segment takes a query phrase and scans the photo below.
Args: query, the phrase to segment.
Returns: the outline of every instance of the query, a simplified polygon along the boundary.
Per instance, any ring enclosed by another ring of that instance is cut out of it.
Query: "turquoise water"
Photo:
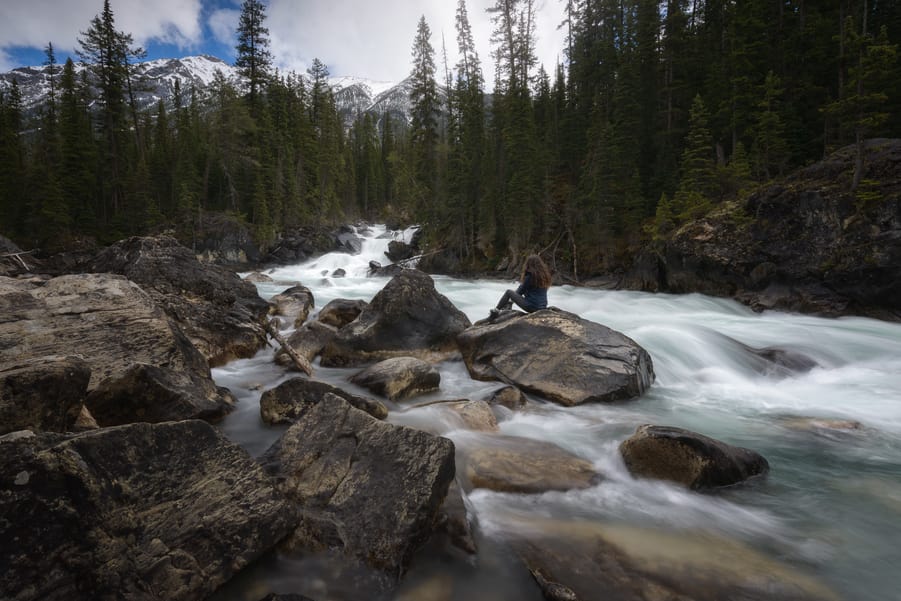
[[[504,533],[530,520],[554,519],[642,528],[688,536],[711,535],[736,542],[820,583],[847,600],[901,600],[901,337],[901,325],[860,318],[828,319],[774,312],[758,314],[732,301],[697,295],[669,295],[563,287],[551,288],[549,303],[625,333],[650,351],[658,379],[643,398],[627,403],[564,408],[533,398],[525,410],[500,416],[500,433],[553,442],[592,462],[606,478],[599,485],[575,492],[517,495],[478,490],[468,496],[469,509],[478,524],[480,553],[476,560],[428,548],[417,557],[397,598],[429,598],[419,589],[439,581],[446,598],[539,599],[540,595],[520,568],[501,550]],[[772,468],[766,480],[712,494],[693,493],[663,482],[636,480],[624,469],[616,447],[643,423],[680,426],[762,453]],[[216,598],[257,599],[270,590],[305,593],[317,600],[367,598],[377,576],[315,558],[299,559],[272,555],[224,589]],[[386,263],[384,228],[372,227],[360,256],[332,255],[269,273],[277,282],[258,286],[266,298],[299,281],[314,291],[317,309],[333,298],[371,298],[388,280],[365,277],[369,259]],[[212,371],[218,384],[228,386],[240,400],[239,408],[221,424],[224,431],[253,454],[261,454],[282,432],[260,424],[258,403],[260,394],[290,376],[271,362],[272,349]],[[465,431],[453,416],[436,407],[416,408],[412,405],[433,399],[481,398],[499,385],[472,381],[460,361],[441,364],[441,391],[390,407],[389,421],[439,431],[464,449],[486,435]],[[511,282],[434,278],[438,289],[474,321],[483,317]],[[748,349],[774,347],[812,359],[817,366],[803,374],[775,369]],[[364,394],[346,381],[354,370],[326,369],[317,365],[316,377]],[[825,420],[854,422],[834,429]],[[338,266],[346,270],[346,278],[330,276]],[[412,229],[394,235],[409,239]]]

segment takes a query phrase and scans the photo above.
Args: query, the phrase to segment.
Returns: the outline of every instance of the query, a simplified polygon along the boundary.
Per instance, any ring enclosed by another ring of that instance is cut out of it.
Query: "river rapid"
[[[503,544],[504,534],[533,522],[550,520],[648,530],[673,538],[715,537],[734,541],[815,580],[849,601],[886,601],[901,598],[901,325],[862,318],[828,319],[776,312],[755,313],[734,301],[693,294],[680,296],[559,286],[549,290],[549,304],[623,332],[649,351],[657,377],[648,393],[636,401],[565,408],[533,397],[525,409],[500,415],[500,433],[552,442],[593,463],[606,479],[586,490],[528,495],[473,491],[466,504],[476,523],[479,554],[473,557],[428,545],[416,555],[403,584],[395,593],[379,596],[377,575],[324,556],[296,557],[272,553],[241,574],[212,598],[257,601],[269,592],[302,593],[317,601],[371,599],[542,599],[527,571],[510,557]],[[763,480],[709,494],[691,492],[668,483],[631,478],[619,457],[617,446],[644,423],[679,426],[761,453],[770,463],[770,474]],[[388,263],[384,253],[391,238],[409,241],[413,231],[388,232],[380,225],[362,229],[363,249],[359,255],[332,253],[301,264],[268,271],[275,283],[257,284],[265,299],[300,281],[314,292],[317,310],[334,298],[370,300],[389,279],[366,277],[370,260]],[[217,384],[228,387],[239,400],[238,408],[220,424],[226,435],[258,457],[285,429],[263,425],[259,413],[260,393],[296,375],[274,365],[272,348],[212,371]],[[472,433],[439,407],[414,408],[417,404],[436,399],[482,398],[502,384],[471,381],[461,360],[440,363],[441,390],[399,403],[387,403],[390,422],[417,427],[427,424],[464,448],[486,434]],[[437,288],[473,321],[484,318],[511,282],[434,277]],[[770,347],[799,353],[815,361],[817,367],[801,373],[776,368],[749,350]],[[357,369],[325,369],[315,361],[316,377],[365,396],[369,393],[346,382]],[[339,267],[347,273],[343,278],[331,275]],[[853,423],[835,427],[827,419]]]

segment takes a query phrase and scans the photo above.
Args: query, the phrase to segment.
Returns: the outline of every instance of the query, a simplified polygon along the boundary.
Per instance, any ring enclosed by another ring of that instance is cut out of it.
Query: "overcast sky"
[[[276,66],[283,70],[305,71],[314,57],[320,58],[334,76],[350,75],[397,82],[410,74],[411,50],[419,17],[424,15],[431,29],[439,74],[442,70],[441,46],[443,33],[451,66],[456,62],[455,0],[268,0],[267,21]],[[136,43],[146,49],[150,58],[176,57],[204,53],[232,62],[234,57],[234,33],[240,11],[240,0],[110,0],[118,29],[133,35]],[[0,71],[44,62],[43,47],[51,41],[61,64],[69,54],[73,56],[79,34],[89,27],[90,20],[102,10],[103,0],[0,0]],[[563,8],[561,0],[538,0],[539,10],[537,18],[539,59],[550,73],[561,54],[563,33],[556,28],[562,20]],[[467,0],[467,8],[488,84],[494,79],[490,55],[490,17],[485,11],[495,0]]]

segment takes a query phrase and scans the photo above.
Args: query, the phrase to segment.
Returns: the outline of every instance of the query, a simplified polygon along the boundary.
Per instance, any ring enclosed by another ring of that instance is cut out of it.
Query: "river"
[[[701,531],[738,542],[818,581],[849,601],[901,600],[901,372],[901,325],[863,318],[829,319],[777,312],[755,313],[734,301],[693,294],[680,296],[559,286],[549,289],[549,303],[627,334],[651,353],[657,378],[648,393],[636,401],[565,408],[533,398],[525,409],[500,416],[500,433],[551,441],[594,463],[606,480],[586,490],[536,495],[507,494],[478,490],[469,495],[468,508],[478,524],[479,555],[473,558],[427,547],[416,556],[396,599],[428,598],[419,587],[438,586],[446,599],[541,599],[527,572],[503,553],[503,532],[531,520],[555,519],[632,526],[688,536]],[[671,484],[631,478],[618,455],[617,446],[643,423],[678,426],[760,452],[771,464],[765,481],[708,494],[690,492]],[[374,592],[374,574],[318,556],[300,558],[271,554],[227,585],[213,598],[257,601],[270,591],[302,593],[318,601],[380,598]],[[409,240],[413,230],[387,233],[381,225],[363,230],[363,251],[357,255],[332,253],[304,263],[267,272],[276,282],[257,285],[266,299],[299,281],[314,291],[317,310],[334,298],[370,300],[389,280],[366,277],[370,259],[384,263],[389,236]],[[263,425],[258,414],[260,393],[293,376],[272,363],[272,348],[212,371],[217,384],[229,387],[240,401],[238,409],[221,423],[222,431],[257,457],[285,430]],[[500,384],[471,381],[461,361],[440,364],[441,390],[390,406],[390,422],[416,427],[425,423],[465,447],[476,436],[439,409],[415,409],[412,405],[435,399],[482,398]],[[510,282],[434,277],[437,289],[473,320],[484,318]],[[760,360],[748,348],[772,347],[802,353],[818,365],[805,373],[788,373]],[[316,377],[364,395],[346,379],[358,370],[323,368],[315,361]],[[811,427],[808,418],[856,422],[852,428]],[[332,276],[337,268],[345,269],[345,277]]]

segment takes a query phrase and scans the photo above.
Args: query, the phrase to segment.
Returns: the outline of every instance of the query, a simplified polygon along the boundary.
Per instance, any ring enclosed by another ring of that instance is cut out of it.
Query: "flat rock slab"
[[[304,414],[262,457],[263,465],[279,480],[281,488],[299,505],[302,514],[301,523],[292,540],[293,546],[307,550],[336,549],[398,578],[419,546],[428,539],[435,527],[439,511],[455,474],[454,445],[450,440],[413,429],[376,420],[335,395],[329,394]]]
[[[162,424],[133,424],[72,435],[17,433],[0,438],[0,541],[0,591],[14,595],[15,601],[93,601],[97,599],[120,599],[126,601],[186,601],[203,598],[290,533],[297,521],[294,509],[247,453],[205,422],[195,420]]]
[[[484,439],[480,446],[467,447],[459,453],[463,465],[462,474],[463,483],[470,489],[481,488],[502,492],[527,493],[537,493],[587,488],[599,482],[601,477],[591,463],[551,443],[519,437],[499,436]]]
[[[0,323],[0,365],[57,355],[78,354],[90,368],[88,394],[100,388],[123,390],[126,383],[118,384],[137,363],[154,367],[154,373],[163,374],[155,381],[178,382],[178,390],[169,395],[135,400],[136,405],[142,402],[162,404],[177,397],[183,410],[168,413],[164,419],[183,419],[225,414],[235,402],[228,392],[217,387],[212,380],[207,362],[181,331],[140,287],[119,274],[79,274],[62,276],[43,281],[25,281],[0,278],[0,314],[5,316]],[[141,416],[124,417],[124,407],[113,411],[118,414],[114,423],[126,421],[148,421]],[[141,392],[141,386],[135,386],[129,394]]]
[[[765,458],[750,449],[733,446],[691,431],[673,427],[641,425],[633,436],[621,443],[620,452],[629,471],[636,476],[668,480],[681,484],[692,489],[702,489],[733,485],[749,478],[767,473],[769,466]]]
[[[440,374],[434,366],[422,360],[411,357],[398,357],[384,360],[369,367],[351,377],[351,382],[367,389],[374,393],[385,397],[393,401],[409,398],[422,393],[438,389],[440,382]]]
[[[653,382],[654,374],[651,358],[647,351],[622,333],[561,310],[546,309],[493,324],[487,323],[478,324],[461,333],[456,339],[469,373],[474,379],[501,381],[566,406],[571,406],[589,402],[606,402],[632,399],[641,396]]]

